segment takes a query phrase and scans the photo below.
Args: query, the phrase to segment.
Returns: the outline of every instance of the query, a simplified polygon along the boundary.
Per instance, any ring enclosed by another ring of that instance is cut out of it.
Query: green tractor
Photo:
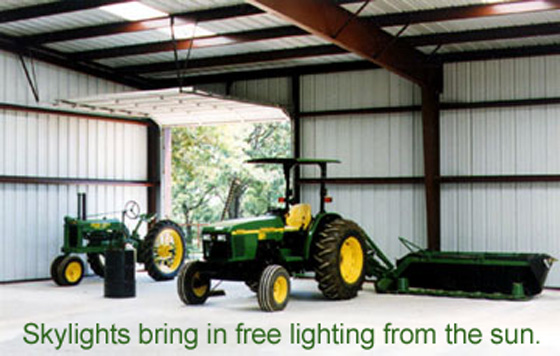
[[[105,271],[104,254],[107,249],[124,249],[127,244],[137,249],[137,261],[144,264],[149,275],[156,281],[170,280],[174,278],[183,264],[186,253],[184,235],[181,228],[175,223],[169,220],[155,221],[155,214],[140,214],[140,206],[134,201],[129,201],[122,212],[122,220],[105,218],[97,219],[91,219],[86,212],[86,193],[78,193],[78,217],[64,217],[64,243],[61,249],[62,254],[52,262],[50,271],[53,281],[60,286],[73,286],[79,284],[83,277],[85,269],[83,261],[76,254],[86,254],[88,263],[95,274],[104,277]],[[144,224],[152,224],[143,240],[139,234],[139,229]],[[131,233],[125,224],[126,217],[130,220],[139,220]]]
[[[343,218],[338,214],[325,212],[325,203],[330,201],[325,185],[327,164],[341,162],[333,160],[279,158],[262,158],[248,161],[255,164],[277,164],[283,166],[286,188],[283,207],[268,212],[265,216],[225,221],[204,227],[202,231],[204,261],[187,262],[180,270],[177,283],[179,297],[185,304],[203,304],[211,293],[211,280],[243,281],[256,294],[260,308],[265,311],[278,311],[287,307],[290,291],[290,275],[314,270],[319,287],[326,299],[337,300],[355,298],[365,279],[367,236],[357,224]],[[300,204],[294,200],[290,182],[291,170],[298,165],[314,165],[320,168],[321,176],[319,213],[313,217],[310,204]]]
[[[511,300],[527,300],[541,293],[549,270],[556,260],[545,253],[503,253],[432,251],[424,249],[403,238],[398,238],[411,252],[397,260],[395,265],[356,223],[343,218],[338,214],[325,212],[325,203],[330,201],[325,187],[327,164],[340,162],[336,160],[274,158],[250,160],[249,163],[282,165],[286,182],[285,205],[261,217],[225,221],[202,228],[204,261],[187,262],[180,270],[177,283],[179,297],[186,304],[203,304],[210,295],[219,294],[211,289],[211,280],[243,281],[256,294],[260,308],[265,311],[277,311],[286,308],[290,292],[290,276],[299,273],[313,271],[321,291],[327,299],[341,300],[355,297],[366,279],[374,284],[377,293],[409,294]],[[312,216],[310,204],[298,204],[292,196],[290,185],[291,170],[297,165],[317,165],[320,169],[320,205],[318,215]]]

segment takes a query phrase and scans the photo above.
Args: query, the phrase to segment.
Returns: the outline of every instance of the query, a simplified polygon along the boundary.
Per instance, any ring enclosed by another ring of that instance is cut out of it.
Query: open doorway
[[[284,196],[284,179],[281,167],[275,165],[259,166],[244,164],[249,159],[265,157],[292,157],[292,140],[290,123],[285,121],[270,123],[244,123],[225,125],[190,127],[176,127],[171,130],[172,150],[172,185],[171,189],[172,201],[171,206],[172,218],[185,224],[188,242],[196,249],[200,242],[199,235],[202,226],[221,220],[263,215],[278,204],[278,198]]]

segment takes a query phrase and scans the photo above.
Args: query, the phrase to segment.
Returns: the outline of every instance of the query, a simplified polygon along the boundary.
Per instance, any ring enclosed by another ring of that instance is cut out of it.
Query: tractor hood
[[[284,227],[284,223],[281,217],[269,215],[271,216],[254,217],[248,218],[234,219],[220,222],[204,227],[202,231],[204,233],[231,233],[237,230],[257,230],[263,228],[279,228]]]

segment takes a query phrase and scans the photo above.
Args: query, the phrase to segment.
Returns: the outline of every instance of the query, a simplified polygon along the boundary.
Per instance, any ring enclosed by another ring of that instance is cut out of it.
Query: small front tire
[[[257,296],[258,302],[261,310],[269,312],[280,311],[284,309],[288,303],[290,291],[290,276],[287,270],[283,267],[279,265],[272,265],[265,268],[260,278]]]
[[[67,255],[62,258],[59,262],[56,268],[56,277],[55,282],[62,286],[72,286],[76,285],[80,283],[84,275],[84,263],[79,257]]]
[[[177,282],[177,292],[182,302],[188,305],[197,305],[205,303],[210,293],[210,279],[202,273],[202,263],[198,261],[192,261],[183,265],[178,275]]]
[[[59,279],[58,268],[61,262],[64,258],[66,256],[62,255],[60,255],[55,258],[51,264],[50,273],[52,279],[58,286],[62,286],[63,282]]]

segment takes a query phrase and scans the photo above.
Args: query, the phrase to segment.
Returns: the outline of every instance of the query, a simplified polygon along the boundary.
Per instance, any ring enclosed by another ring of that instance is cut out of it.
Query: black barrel
[[[110,298],[128,298],[136,296],[135,271],[135,254],[134,250],[128,250],[118,249],[116,250],[107,250],[105,253],[105,263],[104,290],[105,297]]]

